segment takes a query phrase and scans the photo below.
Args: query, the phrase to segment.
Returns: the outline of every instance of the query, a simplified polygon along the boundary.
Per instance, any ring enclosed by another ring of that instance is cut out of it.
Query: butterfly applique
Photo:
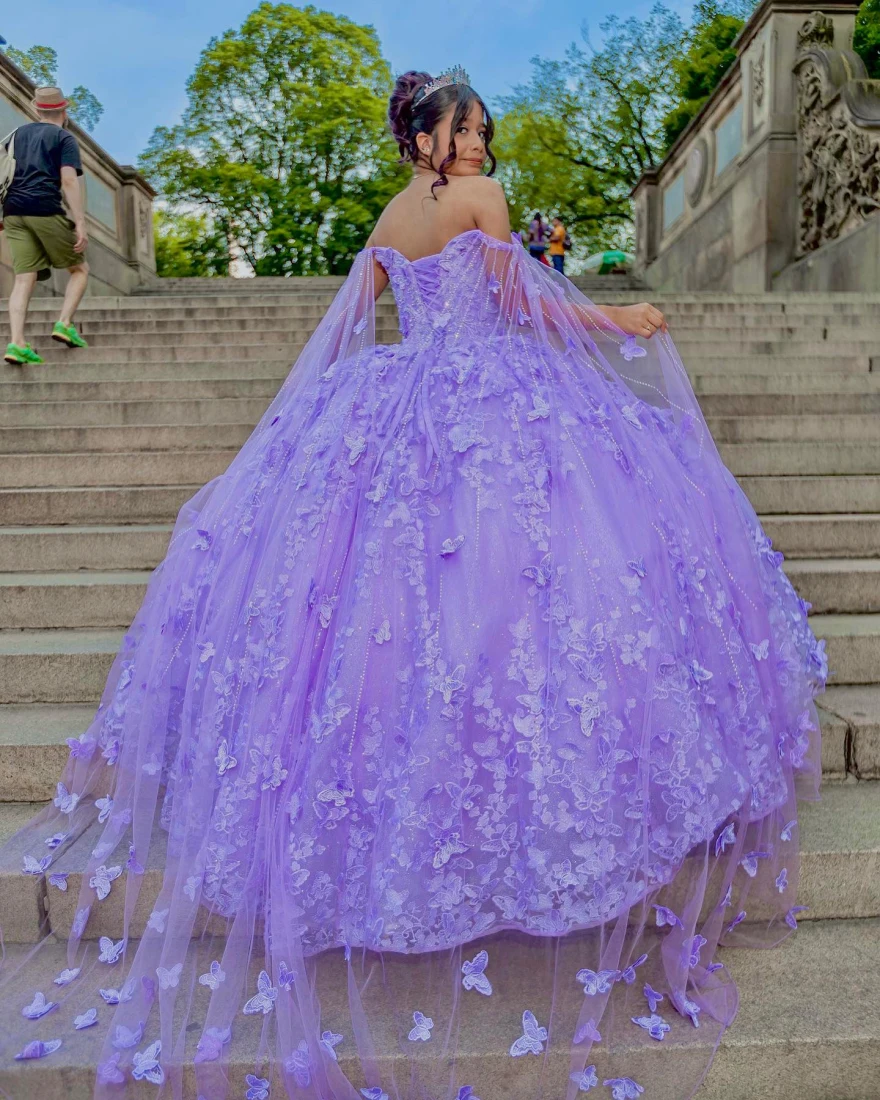
[[[97,746],[97,742],[92,738],[87,737],[85,733],[76,738],[66,738],[66,742],[70,750],[70,756],[75,759],[89,760],[92,756]]]
[[[664,1037],[671,1029],[670,1025],[666,1022],[658,1015],[654,1013],[650,1016],[632,1017],[632,1022],[649,1033],[650,1037],[655,1040],[662,1041]]]
[[[124,950],[126,942],[124,938],[115,943],[110,937],[102,936],[99,940],[100,953],[99,954],[99,961],[111,965],[115,964],[121,956]]]
[[[94,806],[99,811],[98,818],[98,822],[104,824],[112,811],[113,803],[113,798],[109,795],[95,800]]]
[[[580,1092],[588,1092],[593,1088],[598,1086],[598,1079],[595,1065],[589,1065],[580,1073],[574,1073],[570,1074],[570,1080],[576,1084]]]
[[[147,928],[161,934],[165,932],[165,924],[170,910],[166,908],[163,910],[154,910],[150,916],[147,924]]]
[[[98,1020],[96,1008],[92,1008],[74,1018],[74,1029],[81,1030],[97,1024]]]
[[[156,968],[156,973],[159,980],[159,984],[160,990],[166,990],[177,987],[179,982],[183,967],[183,963],[179,962],[168,968],[160,966]]]
[[[220,743],[215,761],[218,775],[222,777],[228,771],[236,767],[238,762],[236,757],[231,754],[229,747],[228,741],[224,738]]]
[[[62,1045],[62,1040],[58,1039],[45,1041],[35,1040],[28,1043],[14,1056],[15,1060],[29,1060],[42,1058],[58,1050]]]
[[[53,980],[54,984],[61,986],[66,986],[76,979],[81,972],[81,968],[67,968],[62,970]]]
[[[603,1085],[612,1089],[612,1100],[637,1100],[637,1097],[644,1093],[644,1088],[631,1078],[615,1078],[603,1080]]]
[[[461,968],[463,975],[462,984],[466,990],[473,990],[487,996],[492,995],[492,986],[485,972],[489,959],[487,951],[482,950],[471,961],[465,961]]]
[[[343,1040],[344,1036],[328,1030],[323,1032],[320,1040],[320,1044],[328,1055],[335,1061],[338,1061],[335,1049]]]
[[[159,1062],[159,1057],[161,1053],[161,1040],[156,1040],[142,1051],[134,1053],[131,1071],[132,1077],[136,1080],[146,1080],[154,1084],[160,1085],[164,1083],[164,1072]]]
[[[413,1012],[413,1018],[415,1026],[410,1030],[408,1037],[409,1041],[430,1041],[431,1037],[431,1031],[434,1025],[433,1019],[427,1017],[419,1011]]]
[[[607,993],[619,976],[619,972],[615,970],[601,970],[597,972],[587,968],[579,971],[574,978],[583,985],[585,995],[590,996]]]
[[[107,1005],[115,1005],[129,1002],[132,998],[136,982],[131,978],[119,989],[109,988],[106,989],[102,988],[98,992]]]
[[[519,1057],[530,1053],[537,1055],[544,1051],[543,1043],[548,1039],[547,1029],[538,1025],[537,1019],[531,1011],[525,1010],[522,1017],[523,1035],[512,1044],[509,1052],[512,1057]]]
[[[80,795],[72,794],[62,782],[58,782],[56,788],[56,796],[52,802],[62,813],[69,814],[73,813],[80,799]]]
[[[212,961],[210,965],[209,971],[199,976],[198,983],[209,988],[213,991],[216,991],[224,980],[226,976],[218,961]]]
[[[657,1005],[664,1000],[664,996],[652,988],[647,982],[643,988],[643,993],[648,1003],[649,1008],[652,1014],[656,1012]]]
[[[673,927],[683,927],[681,920],[671,909],[661,905],[654,905],[653,907],[656,912],[656,923],[657,927],[662,927],[666,926]]]
[[[732,821],[722,831],[717,838],[715,844],[715,856],[717,857],[726,850],[727,847],[735,842],[736,836],[735,826]]]
[[[380,625],[371,631],[371,637],[376,644],[381,645],[391,640],[391,629],[389,620],[385,619]]]
[[[208,1027],[200,1038],[197,1047],[194,1062],[199,1063],[216,1060],[221,1056],[223,1046],[231,1040],[231,1028],[222,1029],[215,1027]]]
[[[442,542],[440,552],[441,556],[449,556],[456,553],[464,543],[467,537],[463,534],[459,534],[454,538],[447,538]]]
[[[591,1018],[580,1028],[576,1032],[573,1039],[575,1045],[579,1044],[588,1039],[592,1042],[601,1042],[601,1035],[596,1025],[595,1020]]]
[[[122,875],[122,867],[118,865],[109,868],[103,864],[95,869],[94,875],[89,880],[89,884],[95,891],[99,901],[105,900],[111,891],[111,883]]]
[[[260,1078],[253,1074],[247,1074],[245,1081],[248,1086],[248,1090],[246,1094],[246,1100],[269,1100],[270,1088],[268,1079]]]
[[[22,1008],[21,1013],[23,1017],[33,1020],[39,1019],[54,1009],[58,1007],[58,1003],[47,1000],[45,996],[41,991],[37,991],[34,995],[32,1002],[28,1005]]]
[[[257,984],[257,993],[247,1001],[242,1010],[245,1014],[255,1014],[260,1013],[267,1015],[274,1007],[278,992],[277,988],[273,987],[268,973],[264,970],[259,973]]]
[[[297,1048],[285,1062],[285,1068],[294,1078],[296,1085],[300,1088],[307,1088],[311,1082],[311,1060],[307,1043],[302,1039]]]
[[[124,1025],[116,1025],[111,1043],[118,1050],[129,1049],[139,1044],[143,1037],[143,1025],[139,1023],[135,1029],[131,1029]]]
[[[38,860],[29,855],[24,855],[22,865],[22,874],[38,876],[43,874],[52,863],[52,855],[47,855]]]

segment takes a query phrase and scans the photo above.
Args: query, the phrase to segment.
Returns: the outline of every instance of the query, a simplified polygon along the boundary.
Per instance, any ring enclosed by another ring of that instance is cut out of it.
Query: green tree
[[[216,225],[207,216],[200,214],[183,214],[157,209],[154,214],[155,251],[158,275],[164,277],[221,276],[228,275],[231,256],[226,233],[224,227]]]
[[[875,79],[880,79],[880,0],[864,0],[857,15],[853,39],[853,49],[862,57],[868,70],[869,76]]]
[[[694,19],[685,41],[683,52],[672,62],[675,103],[664,119],[665,144],[668,149],[701,109],[738,55],[733,44],[755,4],[751,1],[720,4],[715,0],[699,0],[695,8]]]
[[[673,102],[674,88],[670,65],[680,54],[686,31],[678,15],[657,3],[645,19],[612,17],[602,23],[603,45],[594,49],[585,31],[583,43],[570,46],[562,62],[533,58],[532,80],[503,101],[497,143],[504,160],[501,176],[509,190],[512,217],[518,222],[533,209],[559,214],[581,243],[593,249],[622,242],[631,230],[630,190],[644,171],[658,163],[665,144],[664,119]]]
[[[51,47],[36,45],[24,51],[11,46],[7,48],[7,55],[37,86],[57,85],[58,58],[56,50]],[[94,130],[104,112],[103,106],[94,94],[87,88],[78,84],[69,95],[69,115],[79,125],[90,132]]]
[[[141,168],[172,205],[199,208],[228,229],[229,239],[258,275],[345,273],[387,201],[405,182],[384,118],[391,78],[374,29],[313,8],[263,2],[246,19],[239,30],[230,30],[208,43],[187,86],[188,104],[179,126],[156,129],[141,160]]]

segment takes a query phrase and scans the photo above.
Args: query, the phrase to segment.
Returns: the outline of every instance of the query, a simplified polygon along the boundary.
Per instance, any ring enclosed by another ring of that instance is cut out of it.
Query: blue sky
[[[40,0],[39,4],[5,4],[0,19],[0,33],[14,46],[51,45],[59,52],[59,77],[65,89],[83,82],[105,105],[105,114],[93,136],[121,163],[134,163],[156,125],[174,124],[186,104],[184,85],[209,37],[239,24],[258,0],[76,0]],[[326,0],[316,5],[376,26],[385,55],[395,72],[414,67],[435,72],[458,62],[465,66],[482,94],[492,99],[528,77],[531,56],[561,57],[568,43],[577,38],[585,20],[598,38],[598,25],[608,13],[646,15],[653,0]],[[692,6],[689,0],[667,0],[667,5],[686,14]]]

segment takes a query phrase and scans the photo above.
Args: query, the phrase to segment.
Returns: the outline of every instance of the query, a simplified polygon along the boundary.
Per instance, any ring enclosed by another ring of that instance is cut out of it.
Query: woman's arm
[[[605,315],[615,326],[626,334],[649,338],[659,331],[664,333],[668,331],[668,325],[662,312],[647,302],[629,306],[610,306],[596,305],[595,309]]]

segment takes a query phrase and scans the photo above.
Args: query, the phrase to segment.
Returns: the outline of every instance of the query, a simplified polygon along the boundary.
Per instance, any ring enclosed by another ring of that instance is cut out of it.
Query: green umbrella
[[[619,250],[608,250],[591,255],[584,263],[582,268],[586,271],[591,271],[601,274],[605,274],[622,265],[631,265],[634,259],[631,255]]]

